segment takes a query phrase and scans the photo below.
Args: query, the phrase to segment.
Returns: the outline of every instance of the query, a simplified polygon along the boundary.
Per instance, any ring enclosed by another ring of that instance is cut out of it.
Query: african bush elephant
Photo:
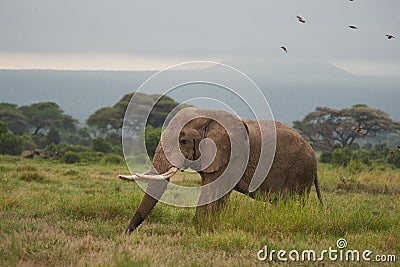
[[[146,192],[126,231],[129,234],[143,222],[163,194],[171,176],[181,169],[189,167],[197,171],[201,177],[203,186],[209,185],[224,175],[225,179],[219,185],[206,189],[202,188],[199,203],[196,209],[195,219],[202,215],[219,209],[225,202],[230,192],[234,190],[254,198],[261,196],[265,200],[271,200],[277,197],[285,198],[291,194],[303,196],[308,195],[314,182],[319,201],[322,202],[317,176],[317,162],[313,149],[304,138],[291,128],[277,121],[258,121],[238,117],[228,112],[219,110],[208,110],[189,107],[181,110],[173,117],[163,132],[154,156],[152,169],[146,173],[129,176],[120,175],[120,179],[129,180],[145,179],[149,180]],[[263,156],[262,140],[264,131],[269,133],[265,136],[275,137],[276,144],[270,144],[267,139],[265,149],[275,152],[268,163]],[[250,190],[252,180],[257,176],[256,172],[262,178],[256,189]],[[221,198],[212,198],[215,194],[224,190],[228,192]],[[256,168],[270,166],[260,174]],[[222,188],[232,180],[235,182],[230,187]]]

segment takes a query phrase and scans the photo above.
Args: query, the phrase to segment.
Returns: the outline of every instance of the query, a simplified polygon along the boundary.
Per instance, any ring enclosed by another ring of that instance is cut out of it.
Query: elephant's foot
[[[135,230],[133,228],[129,227],[127,228],[126,229],[124,233],[127,235],[129,235]]]
[[[130,235],[144,220],[139,212],[136,212],[130,222],[129,225],[125,231],[125,235],[126,234]]]

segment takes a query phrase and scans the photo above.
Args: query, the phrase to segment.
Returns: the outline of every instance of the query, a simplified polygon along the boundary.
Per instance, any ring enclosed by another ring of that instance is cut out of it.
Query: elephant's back
[[[296,131],[292,128],[278,121],[260,121],[260,122],[248,120],[244,122],[248,125],[251,143],[251,157],[259,157],[262,143],[260,137],[264,134],[268,139],[266,143],[269,143],[266,149],[273,149],[269,141],[273,141],[273,128],[275,128],[276,134],[276,140],[275,153],[269,173],[260,189],[263,191],[283,191],[287,189],[292,190],[309,190],[311,186],[317,171],[317,163],[314,151],[308,142]],[[260,162],[261,165],[270,165],[270,162]],[[255,167],[250,166],[249,171]]]

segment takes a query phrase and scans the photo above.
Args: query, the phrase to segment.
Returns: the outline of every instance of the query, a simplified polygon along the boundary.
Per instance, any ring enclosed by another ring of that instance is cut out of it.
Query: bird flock
[[[306,20],[302,17],[298,15],[296,17],[298,21],[298,22],[303,24],[306,23]],[[386,38],[389,40],[394,39],[395,37],[394,35],[390,34],[385,34]],[[359,28],[357,26],[353,25],[349,25],[348,27],[353,30],[358,30]],[[280,48],[286,53],[288,53],[288,50],[286,46],[281,46]],[[355,0],[348,0],[353,2]]]

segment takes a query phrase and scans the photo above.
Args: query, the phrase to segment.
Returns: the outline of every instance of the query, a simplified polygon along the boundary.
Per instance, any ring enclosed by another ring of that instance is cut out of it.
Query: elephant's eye
[[[181,139],[180,142],[183,146],[184,145],[187,143],[187,140],[185,139]]]

